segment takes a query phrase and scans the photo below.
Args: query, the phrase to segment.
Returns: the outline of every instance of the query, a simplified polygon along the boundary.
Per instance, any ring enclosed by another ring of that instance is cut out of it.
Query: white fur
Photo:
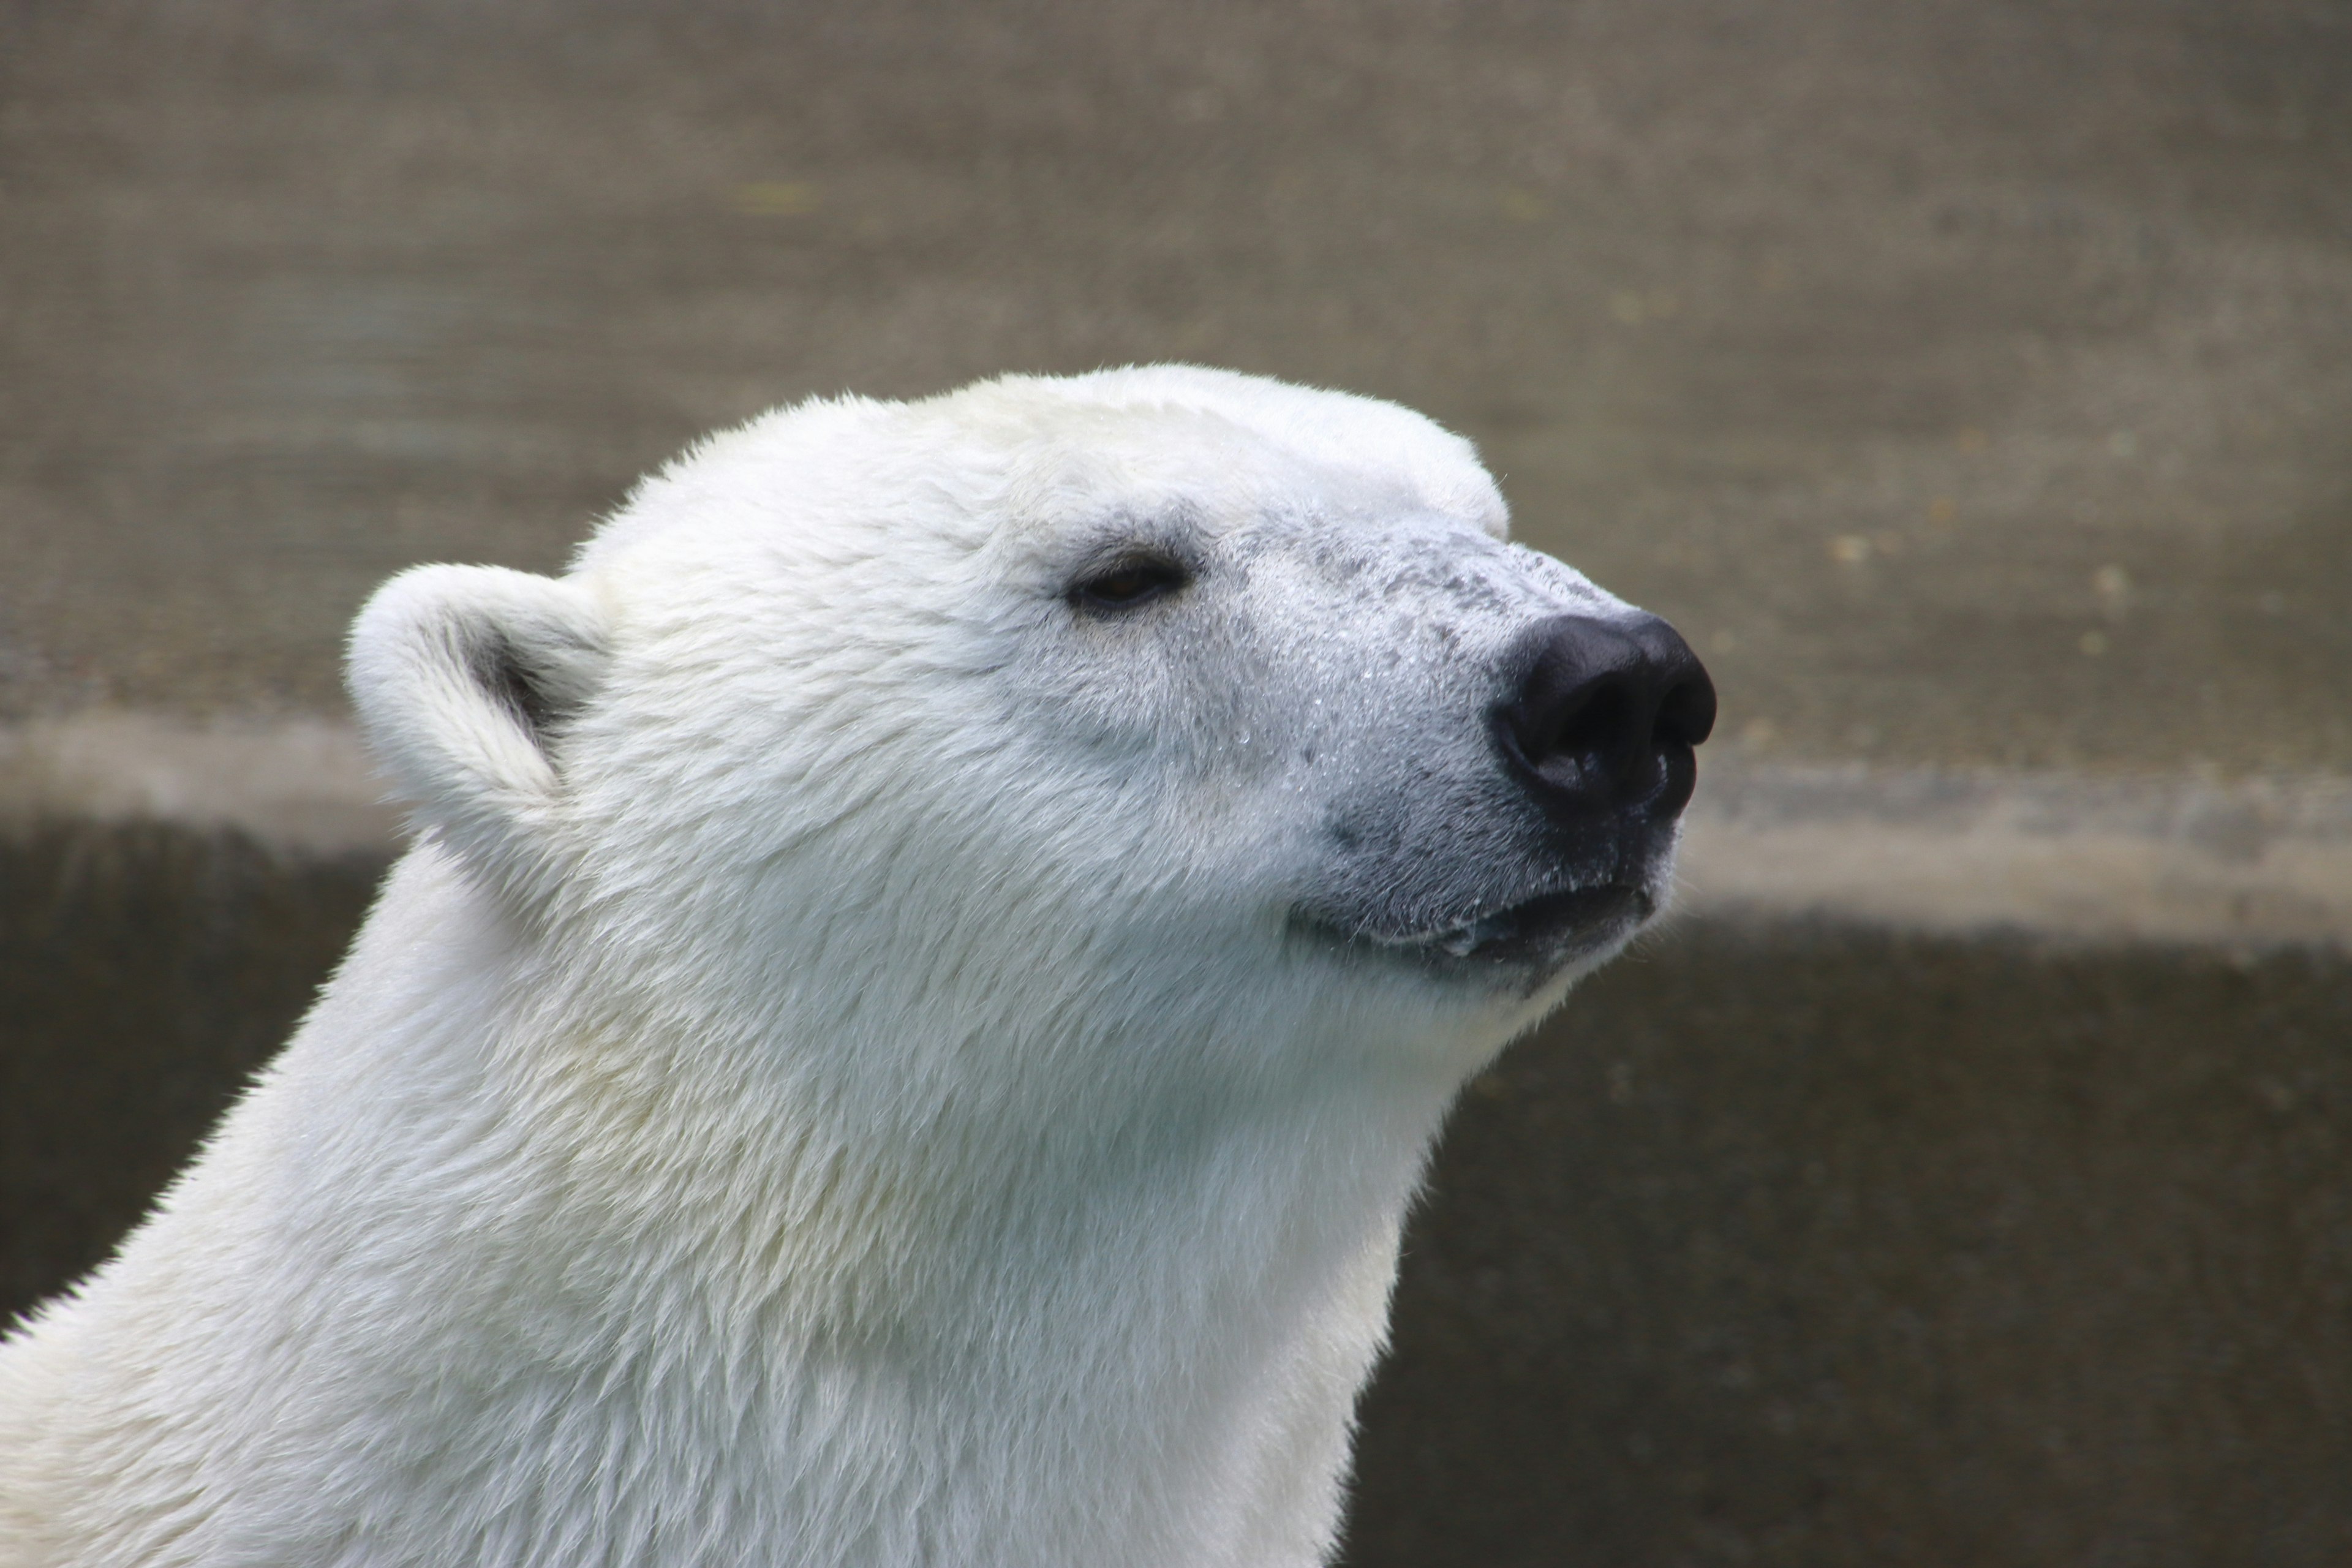
[[[1480,984],[1297,933],[1289,913],[1324,887],[1334,813],[1419,822],[1429,781],[1482,769],[1482,661],[1537,613],[1617,605],[1557,563],[1501,544],[1503,505],[1465,444],[1397,407],[1212,372],[1163,367],[1057,382],[1012,378],[921,404],[808,404],[711,441],[645,485],[562,578],[431,566],[394,578],[359,619],[350,665],[360,716],[423,830],[311,1016],[118,1256],[0,1350],[0,1563],[105,1568],[133,1564],[1268,1565],[1319,1563],[1335,1536],[1353,1401],[1381,1345],[1402,1217],[1453,1089],[1601,955],[1532,986]],[[1112,621],[1076,615],[1066,584],[1125,536],[1172,541],[1209,563],[1191,599]],[[1427,897],[1481,897],[1476,852],[1420,848],[1458,859]],[[501,670],[545,700],[540,723],[502,696]]]

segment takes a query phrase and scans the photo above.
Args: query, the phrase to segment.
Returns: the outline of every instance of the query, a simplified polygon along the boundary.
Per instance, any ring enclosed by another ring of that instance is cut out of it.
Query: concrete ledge
[[[2314,943],[2352,950],[2352,780],[2316,775],[2240,779],[1743,765],[1733,752],[1708,755],[1687,828],[1682,908],[1704,918],[1822,918],[1958,934],[2011,930],[2075,940],[2181,942],[2263,947]],[[139,713],[100,713],[0,729],[0,827],[60,816],[233,830],[271,847],[311,854],[390,853],[400,819],[352,729],[323,720],[198,723]]]
[[[1949,933],[2014,930],[2079,940],[2265,945],[2315,943],[2352,949],[2352,781],[2321,776],[2218,779],[1721,765],[1704,771],[1688,826],[1683,874],[1686,908],[1706,915],[1817,916]]]
[[[273,848],[310,854],[385,853],[393,844],[400,817],[352,726],[324,720],[224,721],[209,724],[138,712],[99,712],[0,728],[0,826],[25,832],[33,823],[68,817],[101,823],[155,822],[197,830],[231,830]]]

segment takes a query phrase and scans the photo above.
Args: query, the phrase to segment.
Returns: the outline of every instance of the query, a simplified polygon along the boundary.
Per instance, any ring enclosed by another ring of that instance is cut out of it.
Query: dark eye
[[[1136,558],[1123,561],[1078,582],[1070,592],[1073,603],[1082,608],[1108,613],[1128,610],[1170,595],[1184,586],[1190,578],[1185,570],[1176,563],[1158,558]]]

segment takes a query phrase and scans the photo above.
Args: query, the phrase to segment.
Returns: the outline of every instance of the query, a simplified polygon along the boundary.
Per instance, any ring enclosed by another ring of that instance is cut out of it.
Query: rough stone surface
[[[407,0],[89,1],[0,10],[0,700],[16,716],[86,707],[334,710],[337,638],[370,584],[419,558],[551,566],[634,476],[703,429],[809,392],[924,393],[989,373],[1186,356],[1405,399],[1473,434],[1504,476],[1527,534],[1685,626],[1719,676],[1727,738],[1768,756],[2126,767],[2352,768],[2352,11],[2320,0],[1480,0],[1336,6],[1041,0],[991,5]]]

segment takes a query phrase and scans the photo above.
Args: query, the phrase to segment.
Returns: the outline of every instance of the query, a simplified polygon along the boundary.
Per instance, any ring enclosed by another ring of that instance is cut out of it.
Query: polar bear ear
[[[359,717],[373,750],[403,795],[417,803],[419,818],[509,891],[527,897],[544,889],[554,868],[550,828],[559,782],[552,741],[601,683],[608,655],[609,626],[600,604],[579,584],[498,568],[430,565],[405,571],[381,587],[358,616],[350,639],[347,677]]]

